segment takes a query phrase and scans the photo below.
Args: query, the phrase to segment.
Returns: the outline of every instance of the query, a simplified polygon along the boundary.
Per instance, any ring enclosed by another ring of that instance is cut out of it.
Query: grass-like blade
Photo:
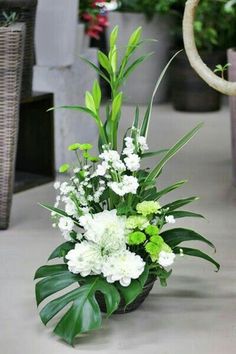
[[[181,247],[177,247],[173,249],[174,253],[179,254],[180,254],[182,251],[184,255],[192,256],[194,257],[198,257],[208,261],[216,266],[218,272],[220,268],[220,264],[214,260],[214,259],[203,252],[197,249]]]

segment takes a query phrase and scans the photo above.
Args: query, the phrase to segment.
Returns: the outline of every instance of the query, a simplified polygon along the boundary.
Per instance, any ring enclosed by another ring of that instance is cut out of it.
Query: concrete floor
[[[177,224],[196,229],[215,243],[217,248],[216,258],[221,264],[221,272],[215,273],[211,265],[197,259],[182,258],[177,260],[168,288],[163,289],[157,284],[149,297],[139,310],[127,315],[116,315],[104,321],[103,328],[79,339],[74,349],[52,335],[50,326],[47,330],[41,323],[35,305],[33,275],[38,266],[45,264],[50,251],[62,241],[57,231],[51,228],[49,214],[38,206],[36,202],[52,202],[55,196],[50,184],[14,196],[11,224],[8,231],[0,232],[0,278],[1,282],[0,301],[0,354],[67,354],[77,351],[82,354],[87,353],[115,354],[120,353],[179,354],[207,354],[236,353],[236,259],[235,254],[236,238],[236,190],[232,187],[229,115],[227,106],[218,113],[203,114],[175,113],[170,106],[164,105],[155,108],[150,129],[150,144],[152,148],[167,147],[200,121],[205,121],[205,126],[189,145],[167,166],[160,180],[160,187],[182,179],[189,179],[188,185],[172,195],[172,199],[178,196],[200,195],[201,199],[191,206],[193,211],[201,212],[207,217],[207,221],[189,219]],[[134,108],[128,106],[123,113],[123,126],[127,126],[132,117]]]

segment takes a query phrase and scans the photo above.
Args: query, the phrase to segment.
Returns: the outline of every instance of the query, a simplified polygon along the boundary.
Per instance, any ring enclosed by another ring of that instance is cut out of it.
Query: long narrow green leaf
[[[155,53],[152,52],[150,53],[149,53],[145,55],[144,55],[137,59],[127,68],[122,77],[122,80],[124,80],[128,78],[133,71],[135,71],[136,68],[145,61],[151,56]]]
[[[108,77],[104,74],[102,70],[90,61],[87,59],[83,57],[80,57],[81,59],[91,67],[106,81],[110,84],[110,81]]]
[[[90,109],[86,107],[75,105],[77,106],[72,106],[64,105],[62,106],[57,107],[53,107],[47,110],[49,111],[59,109],[66,109],[71,110],[80,111],[84,113],[86,113],[90,115],[96,120],[97,120],[97,115]]]
[[[179,218],[190,217],[199,218],[203,218],[204,220],[204,216],[200,214],[192,212],[179,210],[177,211],[171,211],[166,213],[166,215],[173,215],[175,219]]]
[[[194,201],[200,200],[199,199],[199,197],[195,196],[187,198],[186,198],[174,201],[174,202],[167,204],[162,207],[164,209],[169,209],[169,211],[172,211],[177,209],[183,206],[193,202]]]
[[[69,216],[66,212],[62,210],[51,206],[46,204],[43,204],[39,203],[39,205],[48,210],[57,214],[61,216],[69,217]]]
[[[174,58],[183,50],[179,51],[172,57],[163,70],[157,82],[152,95],[151,100],[147,108],[147,110],[145,114],[141,128],[140,135],[143,136],[147,137],[150,120],[152,111],[152,109],[154,98],[158,89],[167,70],[174,59]]]
[[[182,180],[184,181],[180,181],[170,186],[169,186],[162,190],[156,193],[155,198],[153,199],[157,200],[159,199],[170,192],[178,188],[179,188],[187,182],[187,180]]]
[[[177,229],[172,229],[162,232],[160,235],[164,240],[172,249],[181,243],[187,241],[197,241],[204,242],[215,250],[215,246],[208,240],[199,234],[192,230],[183,228],[175,228]]]
[[[188,141],[192,139],[193,137],[199,130],[202,126],[203,125],[202,123],[198,125],[193,129],[189,132],[182,138],[172,147],[171,147],[167,153],[163,158],[152,171],[148,175],[146,180],[149,181],[154,180],[158,175],[166,163],[181,149],[188,143]]]
[[[197,257],[201,258],[208,261],[216,266],[218,272],[220,268],[220,264],[217,262],[212,258],[203,252],[199,250],[191,248],[179,247],[175,247],[173,251],[177,254],[181,254],[183,251],[183,254],[190,256]]]
[[[150,152],[143,153],[141,156],[142,160],[144,158],[149,158],[165,153],[170,150],[168,149],[163,149],[161,150]]]

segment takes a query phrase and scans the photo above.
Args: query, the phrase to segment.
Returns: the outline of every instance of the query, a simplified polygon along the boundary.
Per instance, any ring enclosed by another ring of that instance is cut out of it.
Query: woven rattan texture
[[[22,72],[24,43],[25,37],[25,24],[18,24],[8,27],[0,27],[0,229],[7,229],[9,221],[12,198],[14,178],[15,162],[17,142],[20,96]]]
[[[36,0],[30,1],[31,0],[26,1],[20,0],[5,0],[2,2],[0,1],[0,20],[3,20],[2,10],[7,12],[12,11],[17,13],[17,22],[25,22],[26,26],[25,47],[24,54],[23,77],[22,82],[21,98],[23,98],[31,96],[32,92],[33,67],[34,63],[34,36],[35,22],[37,2]]]

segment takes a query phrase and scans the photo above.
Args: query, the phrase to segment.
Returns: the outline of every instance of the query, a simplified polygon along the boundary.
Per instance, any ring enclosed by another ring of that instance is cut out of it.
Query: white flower
[[[125,140],[125,148],[122,153],[123,155],[127,155],[128,156],[134,153],[135,147],[133,143],[133,139],[131,137],[127,137],[123,140]]]
[[[63,236],[66,241],[72,241],[73,239],[70,234],[71,232],[72,231],[64,230],[63,229],[62,234]]]
[[[74,227],[74,223],[72,219],[69,217],[61,217],[59,221],[58,226],[61,230],[62,231],[72,231],[73,227]]]
[[[123,175],[123,180],[120,182],[110,182],[108,183],[108,187],[112,189],[117,195],[124,196],[124,195],[129,193],[136,194],[137,190],[139,186],[138,181],[136,177],[130,176],[125,175],[124,177]]]
[[[118,280],[122,286],[126,287],[130,285],[132,279],[136,279],[144,272],[145,263],[140,256],[127,250],[126,251],[113,255],[107,258],[106,262],[104,262],[102,269],[103,274],[106,278],[109,283],[112,283]]]
[[[106,174],[108,167],[109,167],[107,162],[103,161],[102,163],[97,166],[95,173],[96,176],[104,176]]]
[[[74,191],[76,189],[72,186],[68,185],[68,183],[67,182],[63,182],[60,187],[60,190],[61,194],[67,195],[69,193]]]
[[[69,271],[75,274],[80,273],[83,278],[91,274],[100,274],[102,266],[102,257],[100,252],[100,248],[95,244],[91,242],[84,241],[80,243],[77,243],[74,249],[68,252],[66,258],[68,261],[68,267]]]
[[[111,163],[115,161],[120,160],[120,156],[119,153],[115,150],[107,150],[105,151],[101,154],[98,156],[102,159],[107,162],[111,162]]]
[[[118,7],[119,6],[117,1],[116,0],[112,0],[109,2],[97,2],[96,5],[97,6],[101,8],[103,8],[107,11],[113,11],[117,9]]]
[[[165,221],[170,224],[175,224],[176,221],[173,215],[168,215],[170,216],[165,216]]]
[[[175,257],[176,257],[174,253],[173,252],[169,252],[161,251],[159,255],[158,262],[162,267],[167,267],[173,264],[174,262]]]
[[[83,226],[85,231],[84,236],[88,241],[91,241],[99,245],[104,255],[107,255],[118,250],[126,248],[126,217],[116,216],[116,209],[110,211],[106,210],[100,213],[94,214],[93,216],[89,214],[80,217],[79,221],[81,226]]]
[[[112,165],[112,166],[116,171],[121,172],[125,171],[126,169],[125,165],[124,164],[121,160],[117,160],[113,162]]]
[[[59,189],[61,184],[59,183],[61,182],[56,181],[54,184],[54,188],[55,190]]]
[[[79,213],[77,213],[77,209],[75,203],[71,200],[68,198],[67,202],[66,200],[65,211],[66,213],[71,216],[75,216]]]
[[[127,193],[136,194],[138,187],[139,187],[138,180],[136,177],[130,176],[125,175],[123,178],[123,182],[124,188],[126,192]]]
[[[141,151],[143,152],[148,150],[149,148],[147,144],[146,139],[144,136],[139,136],[137,140]]]
[[[126,165],[129,170],[133,172],[139,170],[140,166],[140,160],[139,156],[135,154],[130,154],[132,155],[128,155],[124,160]]]

